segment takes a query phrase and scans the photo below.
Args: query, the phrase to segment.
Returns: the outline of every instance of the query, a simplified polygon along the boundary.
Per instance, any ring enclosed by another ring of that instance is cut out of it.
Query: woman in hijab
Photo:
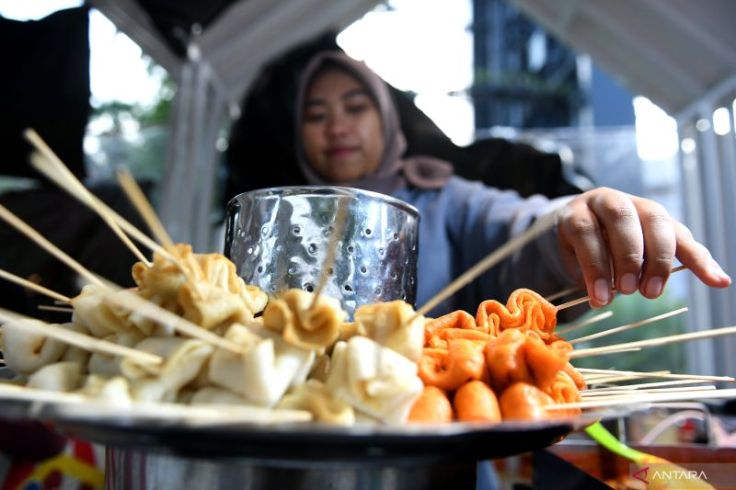
[[[446,285],[493,250],[525,230],[537,218],[547,213],[555,213],[557,226],[490,271],[430,313],[435,316],[458,308],[473,312],[480,300],[505,297],[517,287],[530,287],[543,294],[556,292],[582,280],[595,307],[611,302],[613,289],[628,295],[638,290],[647,298],[659,297],[669,276],[675,257],[708,286],[728,287],[730,280],[704,246],[695,241],[685,226],[671,218],[660,204],[608,188],[593,189],[578,196],[552,200],[539,196],[523,199],[511,191],[503,191],[454,176],[451,164],[427,157],[402,158],[406,144],[388,88],[368,67],[340,52],[328,51],[313,56],[303,73],[297,94],[296,129],[299,166],[309,185],[342,185],[385,193],[414,205],[420,213],[417,305],[423,304]]]

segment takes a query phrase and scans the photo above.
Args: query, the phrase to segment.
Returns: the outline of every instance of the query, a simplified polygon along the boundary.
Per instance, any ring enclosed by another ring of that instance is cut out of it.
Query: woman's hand
[[[573,274],[582,274],[592,305],[598,307],[609,303],[612,298],[611,284],[622,294],[630,294],[638,290],[647,298],[656,298],[661,294],[672,269],[675,257],[705,284],[714,287],[727,287],[732,281],[712,257],[707,248],[695,240],[688,228],[671,217],[664,207],[654,201],[634,196],[608,188],[598,188],[574,197],[560,212],[558,222],[558,234],[564,263]]]

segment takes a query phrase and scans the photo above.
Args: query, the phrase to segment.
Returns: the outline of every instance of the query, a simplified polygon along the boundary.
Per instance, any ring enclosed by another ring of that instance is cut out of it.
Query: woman
[[[297,100],[297,147],[300,168],[308,183],[315,185],[342,185],[366,189],[392,195],[417,207],[420,213],[417,304],[422,305],[447,284],[493,250],[527,228],[535,218],[550,212],[556,213],[557,226],[502,264],[492,269],[431,313],[435,315],[460,308],[473,312],[480,301],[491,298],[504,298],[516,287],[530,287],[543,294],[554,293],[581,279],[595,307],[607,305],[613,297],[612,286],[625,295],[638,291],[647,298],[656,298],[662,293],[675,257],[708,286],[727,287],[731,282],[704,246],[695,241],[685,226],[671,218],[663,207],[652,201],[607,188],[598,188],[573,197],[550,201],[540,196],[523,199],[513,192],[494,189],[452,175],[452,167],[447,163],[424,157],[401,159],[406,144],[399,125],[398,116],[386,86],[379,77],[364,65],[338,52],[323,52],[315,56],[307,66],[300,81]]]

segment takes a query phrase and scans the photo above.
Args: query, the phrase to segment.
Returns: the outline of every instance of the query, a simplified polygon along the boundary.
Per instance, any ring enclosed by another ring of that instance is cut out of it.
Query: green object
[[[629,447],[620,441],[609,432],[599,421],[584,429],[588,436],[610,451],[624,458],[636,463],[640,464],[645,462],[645,460],[653,458],[653,456],[636,450]]]

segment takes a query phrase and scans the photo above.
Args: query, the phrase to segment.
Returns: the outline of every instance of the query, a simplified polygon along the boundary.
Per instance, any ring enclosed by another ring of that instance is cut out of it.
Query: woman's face
[[[348,183],[362,178],[376,171],[379,166],[384,147],[382,124],[377,106],[361,83],[345,72],[337,69],[330,69],[317,76],[307,91],[301,127],[303,144],[309,164],[324,178],[335,183]]]

